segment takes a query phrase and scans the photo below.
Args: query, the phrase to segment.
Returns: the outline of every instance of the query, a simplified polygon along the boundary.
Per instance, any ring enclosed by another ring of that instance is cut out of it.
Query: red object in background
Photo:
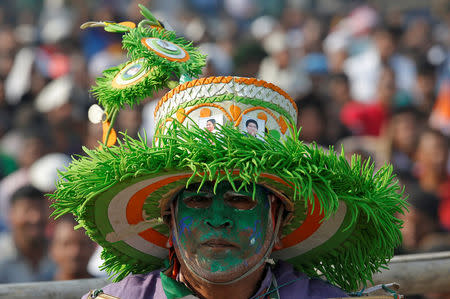
[[[61,52],[60,50],[55,47],[46,45],[39,48],[37,55],[36,64],[37,68],[42,74],[48,78],[55,79],[62,76],[67,74],[70,70],[70,61],[69,57]]]
[[[386,122],[388,118],[388,113],[386,109],[379,103],[371,104],[366,104],[354,101],[352,101],[344,105],[341,111],[340,116],[341,121],[345,126],[351,130],[353,134],[358,135],[364,135],[379,136],[383,126]]]
[[[432,127],[437,129],[441,131],[444,135],[450,136],[450,80],[442,82],[439,93],[429,120]]]
[[[438,213],[439,213],[440,222],[444,229],[445,229],[450,232],[450,176],[445,183],[444,183],[439,187],[438,194],[441,200]]]

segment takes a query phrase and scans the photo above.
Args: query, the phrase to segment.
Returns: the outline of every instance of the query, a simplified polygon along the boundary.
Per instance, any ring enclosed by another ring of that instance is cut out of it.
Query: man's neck
[[[180,280],[186,284],[195,294],[201,298],[208,299],[227,299],[231,298],[236,299],[247,299],[254,295],[258,289],[263,278],[265,268],[263,265],[252,274],[236,282],[229,284],[212,284],[204,281],[182,268],[181,271]]]

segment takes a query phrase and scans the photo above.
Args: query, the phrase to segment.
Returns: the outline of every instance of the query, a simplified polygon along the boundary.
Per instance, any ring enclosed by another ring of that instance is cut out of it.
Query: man
[[[0,244],[2,255],[0,259],[0,283],[28,282],[33,281],[44,281],[52,279],[55,267],[47,255],[47,240],[45,235],[45,231],[48,215],[48,208],[43,194],[32,186],[24,186],[16,191],[13,195],[10,204],[9,216],[11,231],[11,236],[4,235],[1,239]]]
[[[283,205],[275,195],[261,185],[256,186],[256,200],[252,199],[252,192],[246,191],[235,192],[229,182],[221,182],[214,193],[214,183],[209,182],[199,189],[199,184],[193,184],[178,193],[170,204],[170,218],[169,222],[174,253],[171,267],[162,271],[158,270],[145,275],[130,275],[119,283],[107,286],[102,289],[104,293],[124,298],[166,298],[180,298],[191,294],[200,298],[306,298],[313,295],[318,298],[347,297],[345,292],[321,280],[309,278],[305,275],[294,270],[290,265],[283,263],[272,266],[267,261],[273,249],[280,245],[279,231],[284,211]],[[279,287],[287,283],[289,287]]]
[[[252,119],[248,119],[245,124],[246,126],[247,133],[251,136],[257,137],[256,136],[258,132],[258,125],[256,120]]]
[[[50,254],[57,266],[56,274],[53,279],[56,280],[67,280],[87,278],[93,277],[87,272],[87,266],[92,255],[95,249],[95,243],[93,243],[85,233],[84,229],[75,230],[74,226],[78,225],[71,215],[65,215],[57,219],[54,228],[53,237],[50,248]]]
[[[402,239],[401,253],[410,254],[420,252],[420,248],[426,238],[434,233],[440,232],[441,230],[439,219],[439,199],[435,194],[421,190],[421,188],[417,186],[410,186],[413,188],[409,188],[409,196],[408,201],[410,204],[409,211],[400,217],[404,222],[402,230],[403,241]]]
[[[148,31],[144,26],[111,28],[131,32],[124,35],[124,43],[133,59],[148,59],[147,64],[161,62],[161,71],[170,70],[180,77],[180,84],[161,98],[154,110],[156,132],[151,148],[143,138],[135,140],[123,133],[123,141],[117,146],[89,150],[87,156],[80,157],[65,169],[53,195],[56,216],[72,212],[94,241],[102,246],[103,267],[118,283],[102,288],[105,294],[122,298],[321,298],[346,296],[340,288],[350,291],[358,290],[392,256],[393,248],[401,243],[400,222],[394,215],[402,212],[405,204],[389,168],[383,168],[374,175],[371,166],[361,167],[360,159],[352,166],[339,154],[303,144],[298,137],[296,126],[298,109],[291,97],[277,86],[259,79],[228,76],[189,80],[204,63],[204,57],[189,43],[162,28]],[[98,82],[97,95],[104,105],[116,105],[136,95],[136,89],[146,93],[158,80],[152,72],[143,73],[151,78],[129,82],[115,80],[127,67],[106,74]],[[192,121],[203,110],[223,114],[227,122],[214,137],[205,129],[192,125]],[[264,119],[267,134],[260,138],[248,138],[258,133],[257,118]],[[140,7],[148,22],[155,22],[150,12]],[[120,91],[110,92],[117,82],[121,83]],[[248,134],[241,133],[245,124]],[[91,298],[102,292],[91,292]]]

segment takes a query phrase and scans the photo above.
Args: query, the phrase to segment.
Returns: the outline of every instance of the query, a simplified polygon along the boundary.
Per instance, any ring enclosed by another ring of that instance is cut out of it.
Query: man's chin
[[[202,246],[202,247],[198,249],[197,254],[198,256],[202,256],[203,258],[202,259],[210,260],[212,264],[213,263],[216,262],[223,263],[223,259],[224,260],[231,257],[231,256],[236,254],[239,250],[240,249],[232,246]]]
[[[26,242],[34,246],[41,246],[46,243],[46,240],[45,235],[44,235],[40,233],[29,233],[28,235],[27,233],[25,239],[29,241]]]
[[[236,265],[232,266],[226,266],[226,258],[217,257],[214,259],[210,259],[199,261],[192,263],[189,262],[188,269],[191,274],[200,278],[206,280],[211,283],[224,284],[231,282],[236,279],[240,277],[249,271],[254,265],[249,265],[246,260]]]

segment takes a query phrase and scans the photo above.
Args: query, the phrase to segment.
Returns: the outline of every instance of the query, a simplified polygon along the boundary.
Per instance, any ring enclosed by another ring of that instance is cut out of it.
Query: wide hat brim
[[[395,216],[404,209],[405,203],[390,167],[384,167],[375,173],[372,163],[363,163],[356,157],[350,165],[341,154],[323,150],[314,145],[306,145],[299,141],[295,131],[284,141],[275,140],[268,136],[263,140],[245,135],[231,126],[223,126],[219,134],[210,133],[195,126],[188,128],[174,122],[163,136],[157,136],[158,143],[150,147],[144,139],[136,140],[126,136],[120,146],[91,150],[85,149],[87,155],[75,160],[60,176],[56,191],[52,196],[55,216],[72,212],[91,238],[103,247],[104,268],[118,280],[131,273],[144,273],[160,268],[168,254],[168,226],[162,219],[162,203],[167,202],[176,191],[193,182],[216,181],[240,181],[250,189],[256,184],[261,184],[276,192],[287,201],[292,216],[289,222],[283,226],[281,240],[283,248],[273,252],[272,257],[288,261],[299,270],[313,276],[324,275],[328,281],[347,290],[353,290],[370,280],[373,273],[386,264],[401,241],[400,222]]]

